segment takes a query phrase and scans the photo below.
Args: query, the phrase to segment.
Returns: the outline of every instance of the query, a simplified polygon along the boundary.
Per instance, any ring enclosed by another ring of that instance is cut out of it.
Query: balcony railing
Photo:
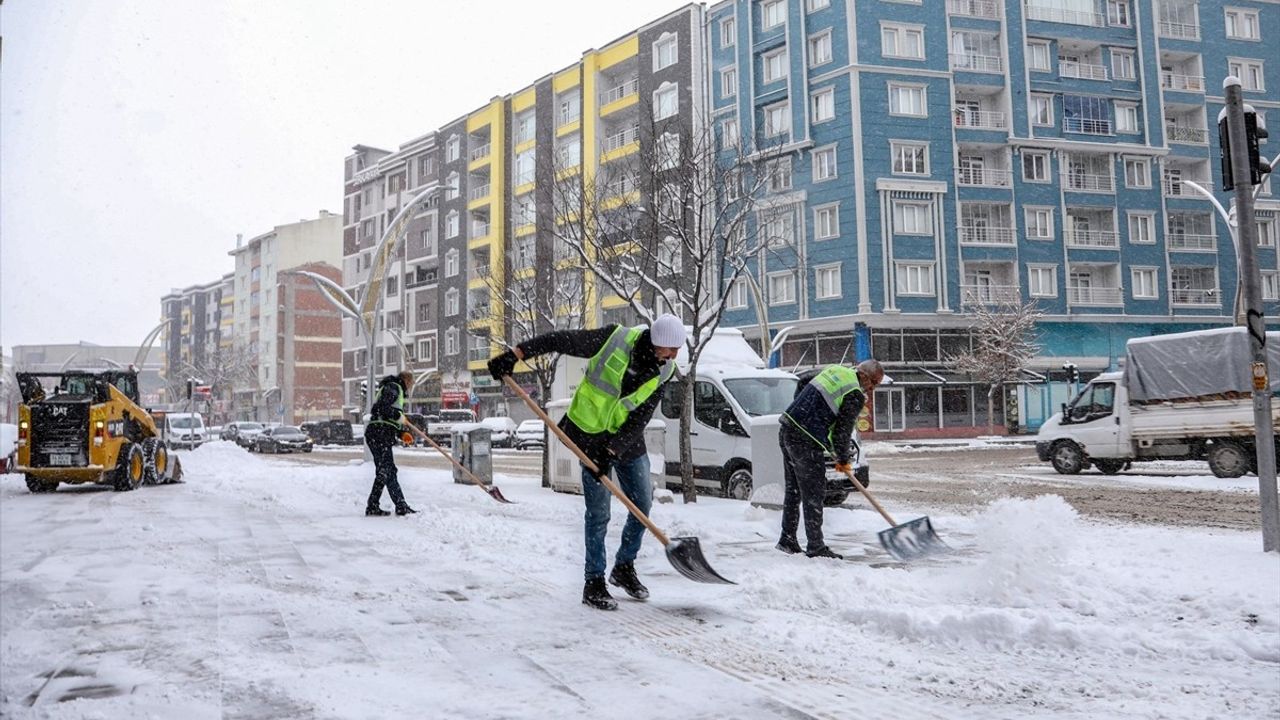
[[[599,99],[601,107],[622,99],[638,92],[638,78],[631,78],[621,84],[611,88],[600,94]]]
[[[1117,288],[1067,287],[1067,303],[1077,305],[1120,305],[1123,301],[1122,288]]]
[[[1174,304],[1185,305],[1219,305],[1219,290],[1212,288],[1190,288],[1188,289],[1173,289],[1171,292],[1171,299]]]
[[[1005,246],[1011,246],[1016,244],[1016,240],[1014,228],[1008,227],[961,225],[959,229],[959,240],[961,244],[970,245]]]
[[[1033,20],[1100,27],[1105,26],[1105,16],[1096,12],[1070,10],[1058,8],[1041,7],[1032,5],[1027,7],[1027,18]]]
[[[638,126],[633,126],[622,131],[606,137],[603,142],[602,152],[607,153],[639,140],[639,130]]]
[[[609,183],[606,187],[606,195],[612,197],[621,196],[634,191],[638,188],[637,182],[633,179],[629,177],[623,177]]]
[[[1168,246],[1170,250],[1211,251],[1217,251],[1216,236],[1211,234],[1170,233],[1168,237]]]
[[[1180,91],[1199,92],[1204,93],[1204,80],[1203,76],[1195,75],[1187,75],[1170,72],[1161,72],[1161,86],[1166,89]]]
[[[1170,142],[1174,142],[1194,144],[1207,144],[1208,140],[1208,132],[1206,129],[1175,125],[1166,125],[1166,134]]]
[[[475,238],[482,237],[489,235],[491,225],[487,222],[473,222],[471,228],[471,237]]]
[[[580,120],[581,116],[581,112],[580,108],[574,108],[572,109],[562,109],[557,113],[558,125],[565,125]]]
[[[1106,65],[1080,63],[1078,62],[1059,59],[1059,76],[1066,78],[1072,78],[1098,80],[1107,80]]]
[[[471,149],[469,156],[471,161],[475,161],[485,157],[489,156],[491,147],[490,143],[486,143]]]
[[[1112,231],[1080,230],[1073,229],[1068,231],[1066,237],[1068,247],[1085,248],[1107,248],[1114,249],[1119,247],[1118,233]]]
[[[483,184],[474,186],[470,188],[468,194],[469,200],[477,200],[486,197],[490,194],[490,183],[485,183]]]
[[[1164,192],[1166,196],[1173,197],[1182,197],[1198,199],[1205,199],[1202,195],[1186,184],[1188,180],[1206,188],[1212,187],[1211,181],[1205,178],[1196,177],[1192,178],[1183,177],[1175,179],[1176,178],[1165,177],[1163,183]]]
[[[1090,192],[1114,192],[1114,176],[1103,174],[1069,173],[1064,173],[1063,180],[1068,190]]]
[[[958,106],[954,111],[954,122],[956,127],[968,128],[1002,130],[1007,127],[1006,113],[995,111],[976,111]]]
[[[1158,33],[1162,37],[1184,39],[1200,39],[1199,27],[1197,24],[1160,21]]]
[[[491,317],[490,305],[486,304],[469,307],[467,313],[468,320],[474,321],[488,319]]]
[[[967,168],[959,168],[957,172],[957,183],[962,186],[993,187],[1009,187],[1011,183],[1012,171],[1001,169]]]
[[[467,274],[468,280],[474,280],[486,278],[490,275],[490,270],[487,259],[485,259],[482,264],[474,265],[468,269],[468,273]]]
[[[954,70],[997,73],[1002,71],[1002,58],[998,56],[984,55],[965,53],[950,53],[950,67]]]
[[[468,349],[467,354],[469,362],[487,361],[490,357],[490,350],[486,347],[474,347]]]
[[[999,6],[996,0],[948,0],[948,12],[953,15],[995,19],[999,19]]]
[[[1016,285],[960,285],[961,305],[984,305],[1010,303],[1016,303],[1021,301],[1020,287]]]
[[[1098,135],[1108,135],[1112,134],[1112,122],[1108,119],[1086,118],[1080,118],[1066,117],[1063,122],[1063,127],[1065,131],[1074,133]]]

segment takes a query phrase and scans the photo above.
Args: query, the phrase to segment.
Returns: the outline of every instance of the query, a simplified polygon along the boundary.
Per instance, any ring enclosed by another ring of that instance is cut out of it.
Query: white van
[[[166,413],[164,420],[162,431],[170,447],[193,449],[198,447],[210,438],[200,413]]]

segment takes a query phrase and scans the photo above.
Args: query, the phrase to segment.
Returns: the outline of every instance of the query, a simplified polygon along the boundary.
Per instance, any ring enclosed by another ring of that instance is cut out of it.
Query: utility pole
[[[1255,255],[1259,231],[1255,220],[1253,184],[1271,169],[1257,155],[1257,139],[1266,136],[1265,129],[1258,131],[1256,114],[1243,103],[1241,81],[1233,75],[1223,81],[1226,107],[1219,116],[1220,140],[1225,138],[1229,147],[1223,149],[1224,189],[1235,191],[1239,262],[1243,282],[1245,322],[1252,352],[1251,375],[1253,380],[1252,395],[1255,423],[1256,464],[1260,495],[1264,552],[1280,552],[1280,499],[1277,494],[1275,436],[1271,412],[1272,395],[1268,376],[1266,338],[1261,293],[1261,278]]]

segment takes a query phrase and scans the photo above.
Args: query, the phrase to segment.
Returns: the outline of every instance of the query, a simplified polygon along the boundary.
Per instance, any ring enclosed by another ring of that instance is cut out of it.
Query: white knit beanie
[[[686,337],[686,330],[681,320],[672,314],[663,314],[654,321],[650,329],[650,340],[655,347],[668,348],[678,348],[684,345]]]

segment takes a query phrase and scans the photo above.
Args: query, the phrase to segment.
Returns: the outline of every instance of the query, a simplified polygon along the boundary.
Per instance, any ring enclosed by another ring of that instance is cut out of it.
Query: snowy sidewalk
[[[1263,718],[1280,712],[1280,557],[1262,555],[1255,533],[1087,524],[1057,499],[1005,500],[978,516],[930,515],[957,555],[909,566],[894,563],[873,543],[882,521],[870,510],[828,510],[826,526],[831,544],[852,554],[846,563],[793,557],[774,552],[779,514],[738,502],[704,497],[697,505],[656,505],[654,519],[672,535],[699,535],[713,566],[739,586],[701,586],[676,575],[650,537],[637,564],[654,597],[644,604],[622,599],[618,613],[593,612],[580,604],[582,499],[541,489],[534,478],[499,476],[499,485],[517,505],[503,506],[438,470],[402,470],[405,489],[419,516],[365,519],[360,513],[373,471],[364,466],[309,467],[215,443],[182,457],[189,483],[128,493],[66,488],[52,496],[29,495],[16,476],[0,476],[0,712],[12,717],[437,718],[659,717],[668,718]],[[625,511],[615,503],[609,546],[614,549]],[[906,519],[929,509],[893,508]]]

